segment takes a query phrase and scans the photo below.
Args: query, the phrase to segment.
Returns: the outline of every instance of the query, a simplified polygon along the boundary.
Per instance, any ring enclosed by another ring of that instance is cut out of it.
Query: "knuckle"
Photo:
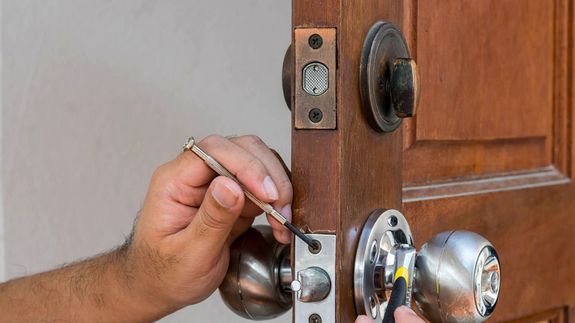
[[[200,234],[205,235],[209,233],[209,232],[222,230],[226,228],[227,224],[225,220],[204,209],[203,208],[198,219],[201,223],[200,228]]]
[[[254,157],[250,158],[249,158],[241,169],[238,175],[239,176],[246,173],[262,173],[262,174],[266,172],[263,163],[258,159]]]
[[[246,135],[239,138],[237,139],[241,141],[241,142],[251,146],[263,146],[267,147],[267,146],[264,142],[259,136],[253,135]]]
[[[281,176],[281,178],[275,181],[275,183],[280,193],[280,195],[283,195],[287,197],[287,199],[291,200],[293,193],[293,188],[290,180],[286,177]]]
[[[167,163],[160,166],[155,169],[152,175],[151,181],[153,184],[157,184],[161,183],[166,180],[170,168],[169,163]]]
[[[213,134],[211,135],[210,135],[201,140],[200,143],[205,146],[214,146],[226,139],[219,135]]]

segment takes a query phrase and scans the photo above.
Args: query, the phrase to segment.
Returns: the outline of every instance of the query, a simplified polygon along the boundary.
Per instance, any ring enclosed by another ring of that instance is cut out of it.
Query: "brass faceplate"
[[[337,82],[336,77],[336,28],[297,28],[294,35],[295,53],[294,58],[295,62],[294,107],[294,123],[296,129],[336,129],[337,124],[336,93]],[[321,91],[319,95],[310,94],[309,87],[304,88],[304,69],[311,64],[316,64],[320,63],[319,67],[323,70],[322,64],[327,68],[327,89]]]

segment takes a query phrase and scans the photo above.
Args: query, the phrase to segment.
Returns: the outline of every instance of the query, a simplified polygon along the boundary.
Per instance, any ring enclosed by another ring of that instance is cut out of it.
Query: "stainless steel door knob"
[[[433,322],[480,322],[486,320],[493,311],[496,305],[500,289],[500,266],[497,254],[491,243],[481,236],[475,233],[467,231],[451,231],[438,234],[425,244],[420,251],[416,260],[416,276],[414,290],[414,298],[421,312]]]
[[[271,319],[284,313],[292,307],[292,294],[289,289],[292,279],[290,264],[289,246],[280,244],[274,239],[271,228],[267,226],[256,226],[247,231],[233,243],[230,249],[230,262],[226,276],[219,288],[221,296],[228,307],[241,317],[254,320],[262,320]]]
[[[421,314],[432,322],[483,322],[490,316],[495,308],[500,290],[500,265],[498,256],[492,244],[480,235],[466,231],[452,231],[440,233],[424,244],[415,258],[415,262],[405,261],[415,250],[409,226],[405,218],[399,211],[379,209],[374,211],[367,220],[360,237],[355,264],[355,284],[354,291],[357,313],[369,315],[378,322],[382,319],[387,308],[394,282],[401,270],[408,273],[404,275],[408,283],[404,304],[409,306],[412,295]]]

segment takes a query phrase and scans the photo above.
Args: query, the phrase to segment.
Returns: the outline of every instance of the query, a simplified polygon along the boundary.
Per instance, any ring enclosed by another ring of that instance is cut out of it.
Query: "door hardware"
[[[304,323],[312,319],[327,322],[335,322],[335,258],[336,244],[335,235],[315,234],[308,235],[322,248],[312,248],[299,239],[295,239],[293,270],[296,274],[294,280],[288,245],[279,244],[273,237],[272,229],[267,226],[255,226],[247,231],[234,242],[230,249],[230,262],[228,271],[219,289],[223,299],[230,309],[240,316],[248,319],[257,320],[271,319],[284,313],[294,305],[295,323]]]
[[[369,31],[364,43],[360,65],[360,91],[362,99],[362,103],[368,119],[374,129],[383,132],[390,132],[395,130],[401,123],[402,118],[411,117],[415,115],[419,97],[419,88],[416,64],[410,57],[406,41],[398,27],[391,23],[381,21],[374,24]]]
[[[411,231],[405,217],[397,210],[376,209],[368,218],[360,234],[353,271],[355,308],[358,314],[367,314],[380,323],[397,306],[402,304],[409,305],[413,299],[422,315],[433,322],[482,322],[490,316],[495,308],[500,291],[500,265],[496,251],[489,241],[477,234],[466,231],[451,231],[438,234],[423,245],[420,251],[416,252]],[[279,316],[294,306],[294,323],[303,323],[312,320],[320,322],[335,322],[336,235],[310,233],[309,237],[320,243],[321,248],[312,249],[297,238],[294,243],[293,270],[288,246],[279,244],[274,240],[271,228],[264,226],[258,226],[247,231],[232,244],[230,252],[230,266],[220,289],[224,301],[234,312],[243,317],[256,320],[269,319]],[[389,305],[392,298],[398,298],[394,305]]]
[[[294,120],[295,129],[336,129],[336,121],[337,117],[336,100],[336,28],[296,28],[294,32],[294,46],[289,47],[284,58],[282,82],[284,97],[289,108],[291,105],[293,92]]]
[[[495,308],[500,290],[500,265],[496,251],[489,241],[475,233],[464,231],[453,231],[440,233],[424,244],[415,257],[415,249],[408,223],[402,214],[396,210],[375,210],[369,217],[361,234],[355,261],[354,276],[354,295],[358,314],[368,314],[378,322],[385,316],[390,294],[397,271],[402,267],[407,269],[407,287],[405,304],[409,305],[412,293],[416,304],[421,313],[432,322],[482,322],[490,316]],[[398,219],[395,226],[391,225],[391,218]]]

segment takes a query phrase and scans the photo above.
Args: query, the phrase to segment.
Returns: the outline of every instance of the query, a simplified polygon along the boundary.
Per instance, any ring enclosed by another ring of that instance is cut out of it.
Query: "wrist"
[[[116,264],[116,271],[115,275],[117,282],[118,292],[125,301],[125,305],[130,313],[137,313],[136,317],[141,317],[142,321],[154,321],[159,319],[184,307],[167,300],[164,294],[160,277],[154,274],[153,264],[149,263],[144,255],[145,251],[129,242],[110,254]]]

